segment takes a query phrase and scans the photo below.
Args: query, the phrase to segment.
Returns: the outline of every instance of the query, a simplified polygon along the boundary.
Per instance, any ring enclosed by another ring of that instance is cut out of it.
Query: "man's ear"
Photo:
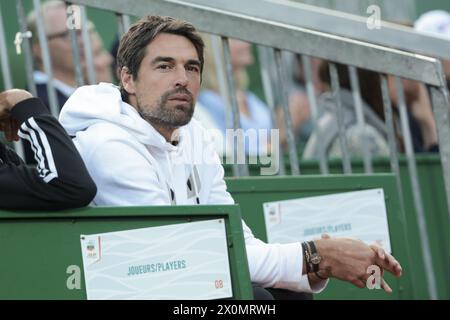
[[[135,86],[135,82],[132,75],[127,67],[123,67],[120,72],[121,83],[123,88],[129,93],[127,94],[135,94],[136,90]]]

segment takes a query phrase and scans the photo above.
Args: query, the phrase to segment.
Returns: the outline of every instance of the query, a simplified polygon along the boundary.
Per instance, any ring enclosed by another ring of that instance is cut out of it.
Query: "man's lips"
[[[187,102],[191,102],[192,100],[192,99],[189,95],[185,94],[177,94],[170,96],[169,101],[173,100]]]

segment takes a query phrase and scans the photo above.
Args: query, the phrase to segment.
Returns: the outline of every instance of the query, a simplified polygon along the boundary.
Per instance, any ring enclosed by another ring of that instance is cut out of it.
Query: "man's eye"
[[[199,68],[197,67],[199,66],[188,66],[187,69],[188,71],[195,72],[200,72]]]
[[[156,68],[158,69],[165,70],[167,70],[171,67],[169,65],[163,64],[165,65],[160,65]]]

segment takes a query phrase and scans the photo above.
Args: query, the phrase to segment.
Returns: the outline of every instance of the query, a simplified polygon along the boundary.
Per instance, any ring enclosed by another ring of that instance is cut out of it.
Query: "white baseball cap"
[[[427,33],[432,35],[444,37],[450,40],[450,13],[442,10],[435,10],[423,14],[419,18],[414,25],[415,30],[420,32]]]

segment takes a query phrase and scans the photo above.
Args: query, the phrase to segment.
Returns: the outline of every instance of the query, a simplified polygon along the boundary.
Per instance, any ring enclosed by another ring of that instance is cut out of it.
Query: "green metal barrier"
[[[152,207],[115,207],[93,208],[53,213],[25,213],[0,211],[0,299],[86,299],[84,274],[81,283],[81,290],[68,290],[66,283],[70,275],[65,272],[70,265],[79,266],[83,275],[80,241],[80,234],[91,234],[166,225],[178,223],[224,218],[226,227],[230,267],[234,299],[249,299],[253,298],[245,248],[239,206],[174,206]]]
[[[403,265],[404,273],[400,279],[388,275],[386,278],[395,292],[389,295],[380,290],[359,289],[350,284],[337,280],[332,280],[327,288],[323,293],[316,295],[316,299],[410,299],[415,297],[413,290],[414,276],[408,254],[409,246],[405,236],[405,226],[402,218],[401,209],[394,176],[390,174],[381,174],[368,176],[359,175],[345,176],[313,176],[291,177],[268,177],[232,178],[227,179],[228,190],[239,205],[244,219],[256,236],[267,241],[263,210],[263,203],[273,201],[285,200],[305,197],[376,188],[383,188],[385,194],[391,243],[393,253]]]
[[[439,156],[432,154],[416,155],[419,179],[426,218],[427,229],[429,237],[434,271],[437,281],[438,298],[443,299],[450,299],[450,224],[441,164]],[[405,157],[400,157],[399,162],[406,220],[408,245],[411,249],[412,269],[414,275],[415,299],[429,299],[424,264],[421,252],[421,244],[409,174]],[[390,163],[388,158],[374,158],[373,163],[374,173],[385,173],[390,172]],[[320,174],[318,161],[301,161],[302,175]],[[340,159],[330,159],[329,164],[330,174],[342,174],[342,163]],[[362,160],[353,160],[352,169],[354,173],[364,173],[364,168]],[[252,165],[249,170],[252,176],[260,176],[260,166]],[[225,165],[226,175],[231,177],[232,173],[231,166]],[[287,160],[285,165],[289,170],[289,164]]]

